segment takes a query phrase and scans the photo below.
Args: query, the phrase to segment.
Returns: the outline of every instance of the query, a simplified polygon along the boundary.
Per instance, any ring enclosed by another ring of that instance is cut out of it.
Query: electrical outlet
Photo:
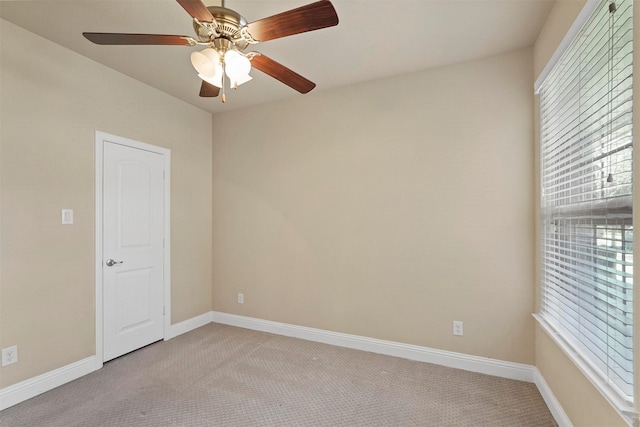
[[[242,293],[238,293],[237,296],[237,300],[238,304],[244,304],[244,294]]]
[[[13,345],[15,346],[8,347],[4,349],[2,349],[2,359],[1,366],[4,367],[18,362],[18,352],[17,345]]]
[[[461,321],[453,321],[453,335],[458,336],[463,336],[463,322]]]

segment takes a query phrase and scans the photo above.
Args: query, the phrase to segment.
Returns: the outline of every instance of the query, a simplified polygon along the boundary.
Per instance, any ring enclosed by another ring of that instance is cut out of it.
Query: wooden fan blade
[[[84,32],[82,35],[90,41],[96,44],[103,45],[191,45],[192,38],[187,36],[173,35],[143,34],[111,33],[98,33]]]
[[[201,97],[217,97],[219,94],[220,88],[217,87],[205,81],[202,81],[202,83],[199,95]]]
[[[312,82],[268,57],[259,53],[250,60],[253,67],[276,79],[301,93],[305,94],[312,90],[316,85]]]
[[[187,12],[191,16],[199,21],[204,22],[211,22],[215,21],[214,17],[202,2],[201,0],[176,0]]]
[[[338,24],[338,16],[331,2],[327,0],[322,0],[311,4],[294,9],[256,21],[248,24],[248,33],[257,41],[262,42],[292,35],[324,28],[334,26]]]

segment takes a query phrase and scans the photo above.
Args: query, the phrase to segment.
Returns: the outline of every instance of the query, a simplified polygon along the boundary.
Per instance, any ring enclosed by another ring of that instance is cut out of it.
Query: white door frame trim
[[[95,336],[95,369],[100,369],[103,365],[103,280],[102,276],[103,262],[103,231],[102,227],[103,219],[103,180],[104,142],[106,141],[133,148],[140,149],[163,155],[164,161],[164,238],[163,283],[164,287],[163,298],[164,302],[163,337],[165,341],[171,338],[171,273],[170,268],[171,264],[170,215],[170,170],[171,150],[113,135],[95,130],[95,267],[95,325],[96,329]]]

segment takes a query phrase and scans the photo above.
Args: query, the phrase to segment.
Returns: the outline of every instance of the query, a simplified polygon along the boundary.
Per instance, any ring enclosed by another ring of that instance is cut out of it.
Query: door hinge
[[[166,315],[166,306],[163,306],[163,316]]]
[[[165,238],[164,237],[162,238],[163,248],[165,247]]]

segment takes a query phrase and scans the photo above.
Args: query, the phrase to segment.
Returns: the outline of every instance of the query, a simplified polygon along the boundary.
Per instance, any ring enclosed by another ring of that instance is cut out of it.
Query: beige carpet
[[[423,363],[216,324],[210,324],[169,341],[157,343],[105,364],[103,369],[25,402],[0,412],[0,425],[5,426],[298,426],[556,426],[534,384],[499,378]]]

